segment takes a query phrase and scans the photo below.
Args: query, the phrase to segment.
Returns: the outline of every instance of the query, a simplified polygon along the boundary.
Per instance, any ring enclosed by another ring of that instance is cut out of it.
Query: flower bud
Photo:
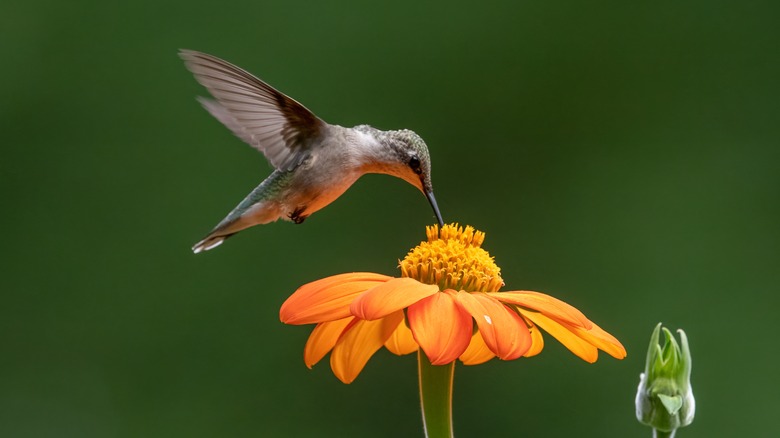
[[[637,419],[642,423],[650,426],[659,431],[670,432],[688,425],[693,421],[695,412],[695,401],[690,383],[691,365],[691,357],[687,338],[683,330],[677,329],[680,336],[680,346],[670,331],[659,323],[655,328],[652,334],[648,351],[645,370],[641,375],[635,402]],[[659,330],[663,330],[666,339],[663,346],[659,345]]]

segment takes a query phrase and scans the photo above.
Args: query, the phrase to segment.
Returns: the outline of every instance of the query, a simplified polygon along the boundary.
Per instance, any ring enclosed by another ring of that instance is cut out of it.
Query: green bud
[[[689,425],[694,420],[695,408],[695,401],[690,383],[691,365],[691,356],[687,339],[683,330],[679,330],[681,347],[668,329],[662,328],[660,322],[655,328],[652,334],[648,351],[645,370],[641,375],[635,402],[637,419],[642,423],[650,426],[659,431],[672,432],[678,428]],[[659,330],[663,330],[666,339],[662,348],[659,344]]]

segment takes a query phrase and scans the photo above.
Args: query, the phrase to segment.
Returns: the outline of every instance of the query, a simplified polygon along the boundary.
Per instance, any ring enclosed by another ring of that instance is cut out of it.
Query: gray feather
[[[192,250],[196,253],[211,249],[221,244],[224,240],[237,232],[254,225],[275,221],[283,214],[278,199],[281,193],[288,185],[294,173],[276,170],[250,193],[203,239],[193,246]]]
[[[201,101],[205,108],[240,138],[264,154],[268,160],[275,168],[283,170],[292,170],[305,159],[310,148],[321,138],[328,125],[299,103],[280,92],[248,72],[228,62],[204,53],[181,49],[180,55],[188,69],[193,73],[197,81],[209,90],[217,102]]]

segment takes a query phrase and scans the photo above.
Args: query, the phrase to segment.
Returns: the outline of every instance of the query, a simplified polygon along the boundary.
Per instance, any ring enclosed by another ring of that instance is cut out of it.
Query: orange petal
[[[356,298],[350,306],[351,314],[363,320],[375,320],[402,309],[422,299],[437,293],[439,290],[437,285],[427,285],[411,278],[394,278],[377,286]]]
[[[531,320],[551,335],[560,342],[573,353],[582,359],[590,363],[596,362],[598,356],[598,352],[597,348],[571,331],[571,327],[575,327],[564,323],[556,321],[548,317],[541,313],[519,308],[520,313],[525,317]]]
[[[627,354],[625,349],[621,343],[618,340],[595,324],[594,322],[593,327],[589,330],[585,330],[579,327],[573,326],[569,327],[570,330],[596,347],[617,359],[621,359],[625,358]]]
[[[481,335],[479,330],[476,330],[472,336],[471,341],[467,349],[459,358],[464,365],[476,365],[481,364],[495,357],[495,354],[489,349]]]
[[[540,312],[554,318],[568,323],[574,325],[579,325],[589,330],[592,323],[577,309],[569,304],[548,295],[542,293],[530,291],[511,291],[507,292],[488,293],[488,295],[493,297],[503,302],[517,305],[531,310]]]
[[[418,345],[414,339],[411,331],[404,320],[398,324],[384,345],[388,350],[397,355],[404,355],[409,354],[418,350]],[[383,319],[383,321],[387,321],[387,319]]]
[[[316,326],[309,337],[304,350],[304,360],[307,367],[311,369],[313,365],[320,361],[334,346],[347,325],[355,318],[353,317],[346,318],[334,321],[321,323]]]
[[[532,341],[531,347],[529,349],[523,356],[526,357],[530,357],[534,356],[538,354],[543,350],[544,346],[544,342],[541,331],[534,323],[525,317],[522,318],[528,327],[531,335]]]
[[[368,321],[364,320],[356,320],[355,324],[347,329],[338,340],[331,353],[330,360],[331,367],[336,377],[344,383],[351,383],[360,373],[370,358],[385,342],[389,336],[388,331],[385,326],[385,322],[381,320]],[[403,312],[397,312],[387,317],[395,320],[397,325],[403,317]],[[392,326],[392,320],[388,325]]]
[[[523,355],[531,347],[532,341],[528,328],[521,317],[515,312],[509,309],[502,303],[484,293],[468,293],[460,290],[457,294],[457,303],[472,315],[476,321],[483,338],[490,350],[503,360],[513,360]]]
[[[471,339],[473,324],[470,314],[456,304],[454,298],[454,291],[445,291],[425,298],[409,306],[407,314],[414,339],[427,355],[432,365],[442,365],[450,363],[459,357],[467,348]]]
[[[280,309],[280,318],[283,323],[296,325],[332,321],[350,316],[349,306],[356,296],[363,292],[387,281],[393,277],[372,273],[348,273],[329,277],[309,283],[301,287],[287,299]]]

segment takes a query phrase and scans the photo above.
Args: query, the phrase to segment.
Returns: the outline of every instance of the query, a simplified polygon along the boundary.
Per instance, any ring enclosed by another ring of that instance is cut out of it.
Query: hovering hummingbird
[[[443,220],[434,196],[431,181],[429,152],[425,142],[411,130],[382,131],[365,124],[349,128],[326,123],[300,104],[241,68],[208,54],[181,49],[180,56],[199,83],[209,90],[214,99],[198,98],[204,108],[238,137],[264,154],[276,170],[251,192],[202,240],[192,247],[195,253],[214,248],[235,233],[252,226],[284,219],[298,224],[339,197],[361,176],[368,173],[384,173],[403,179],[423,192],[433,209],[439,224],[443,226]]]

